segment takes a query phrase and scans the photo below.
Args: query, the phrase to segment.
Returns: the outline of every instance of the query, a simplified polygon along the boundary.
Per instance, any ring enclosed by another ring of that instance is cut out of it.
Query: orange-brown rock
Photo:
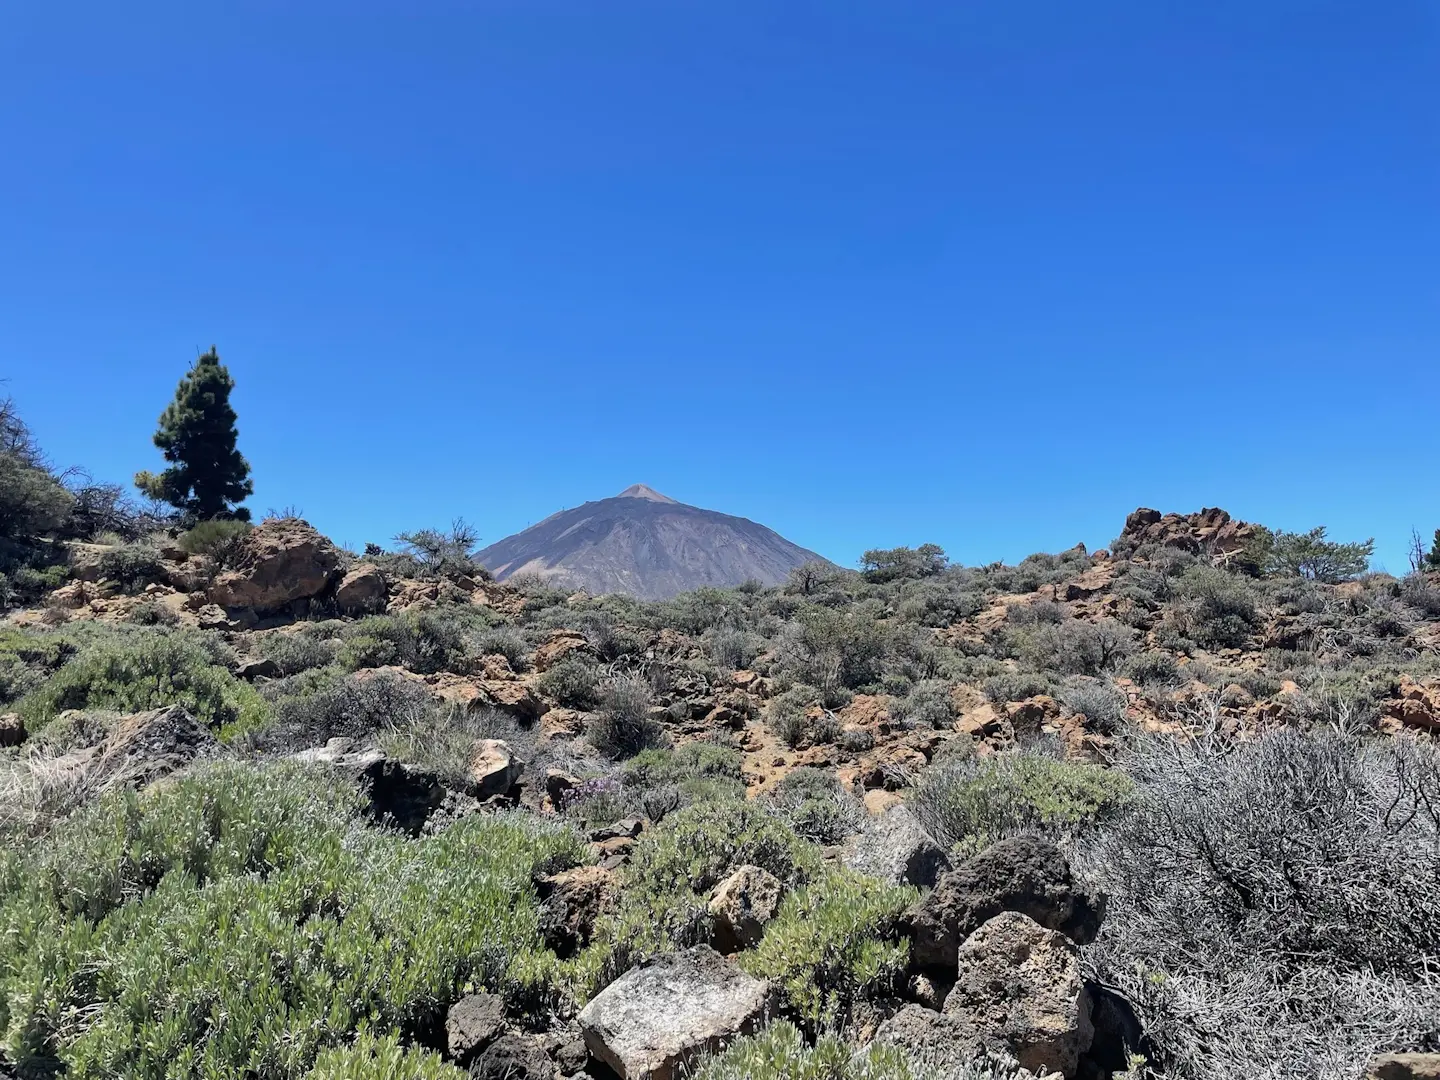
[[[350,569],[341,580],[336,590],[335,601],[340,611],[346,614],[360,614],[383,609],[386,602],[388,589],[384,573],[374,563],[360,563]]]
[[[1425,731],[1440,732],[1440,679],[1433,678],[1417,681],[1408,676],[1401,676],[1397,698],[1386,701],[1383,707],[1383,714],[1403,727]]]
[[[282,518],[265,522],[248,533],[240,543],[235,569],[221,574],[210,588],[210,600],[226,608],[250,608],[256,611],[274,611],[298,600],[316,597],[327,590],[338,573],[340,554],[334,544],[303,520],[296,518]]]
[[[532,658],[532,663],[536,671],[544,672],[566,657],[587,654],[593,652],[584,634],[578,631],[563,629],[559,629],[551,632],[546,641],[536,648]]]

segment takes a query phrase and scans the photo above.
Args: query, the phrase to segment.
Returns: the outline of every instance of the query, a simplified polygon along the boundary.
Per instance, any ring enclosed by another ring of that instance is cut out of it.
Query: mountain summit
[[[558,513],[479,552],[477,557],[500,581],[520,573],[537,573],[594,594],[621,592],[646,600],[662,599],[703,586],[732,587],[753,579],[768,585],[783,582],[791,570],[805,562],[824,559],[751,520],[683,504],[638,482],[612,498],[590,502]]]

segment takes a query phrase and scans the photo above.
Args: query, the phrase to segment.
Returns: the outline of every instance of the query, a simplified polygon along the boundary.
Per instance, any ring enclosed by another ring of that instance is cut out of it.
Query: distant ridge
[[[662,599],[703,586],[733,587],[751,579],[769,585],[782,583],[794,568],[808,561],[827,561],[751,520],[683,504],[639,482],[614,496],[557,513],[478,552],[478,558],[500,581],[521,573],[537,573],[594,594],[618,592],[649,600]]]

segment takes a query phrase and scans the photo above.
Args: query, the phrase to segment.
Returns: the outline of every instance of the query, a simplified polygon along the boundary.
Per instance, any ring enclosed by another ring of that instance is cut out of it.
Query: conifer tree
[[[250,511],[237,505],[254,492],[248,463],[237,449],[236,413],[228,401],[235,382],[212,346],[180,381],[175,397],[161,416],[153,440],[171,466],[158,474],[143,472],[136,474],[135,484],[144,494],[170,504],[194,521],[223,517],[249,520]]]

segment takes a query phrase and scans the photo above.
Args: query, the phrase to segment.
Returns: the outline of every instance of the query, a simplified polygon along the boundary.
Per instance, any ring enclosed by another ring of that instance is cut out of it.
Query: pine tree
[[[224,516],[249,521],[250,511],[237,505],[254,492],[248,463],[237,449],[236,414],[228,400],[235,383],[213,348],[200,357],[179,384],[174,399],[159,418],[159,426],[153,440],[171,466],[158,474],[142,472],[135,477],[136,486],[147,495],[170,504],[197,522]]]
[[[1427,567],[1431,569],[1440,570],[1440,529],[1435,529],[1434,542],[1430,550],[1424,557],[1424,561]]]

